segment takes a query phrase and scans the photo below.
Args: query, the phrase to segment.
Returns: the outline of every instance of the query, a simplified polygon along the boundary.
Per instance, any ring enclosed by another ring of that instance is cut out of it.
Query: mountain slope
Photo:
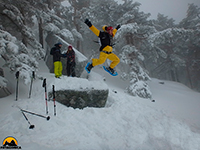
[[[188,96],[191,98],[193,95],[189,95],[191,91],[183,86],[176,83],[165,81],[164,85],[159,84],[157,79],[150,82],[153,92],[153,97],[157,101],[153,104],[150,100],[133,97],[123,91],[125,83],[119,80],[119,77],[115,78],[111,77],[100,68],[93,71],[90,76],[89,80],[98,80],[106,83],[109,87],[109,95],[106,107],[102,108],[86,108],[82,110],[65,107],[62,104],[56,103],[57,107],[57,116],[53,116],[53,102],[48,102],[50,119],[48,122],[45,118],[40,118],[27,114],[29,121],[36,126],[33,130],[29,129],[29,125],[16,106],[20,106],[21,108],[45,115],[45,109],[44,90],[41,86],[42,84],[42,80],[35,80],[33,86],[32,98],[28,99],[28,93],[29,87],[22,84],[20,86],[19,100],[14,102],[15,94],[5,98],[0,99],[0,140],[2,140],[8,136],[13,136],[17,139],[20,146],[24,149],[35,150],[35,149],[52,150],[66,150],[64,149],[73,150],[128,150],[132,149],[137,150],[153,150],[157,149],[168,150],[196,150],[200,149],[200,134],[192,132],[189,126],[175,114],[173,117],[173,113],[167,115],[168,111],[164,112],[162,107],[167,103],[162,104],[162,97],[166,97],[166,91],[170,91],[170,97],[174,97],[178,100]],[[60,79],[55,79],[53,74],[45,73],[39,73],[48,79],[48,85],[55,82]],[[170,101],[171,105],[179,107],[175,101]],[[63,77],[62,80],[64,85],[68,77]],[[64,86],[62,85],[54,85],[57,86]]]

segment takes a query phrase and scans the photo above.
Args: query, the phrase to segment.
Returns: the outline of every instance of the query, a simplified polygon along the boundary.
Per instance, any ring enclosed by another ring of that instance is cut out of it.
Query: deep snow
[[[0,141],[9,136],[15,137],[22,149],[29,150],[41,149],[44,150],[130,150],[200,150],[200,119],[199,115],[200,101],[200,93],[195,92],[179,83],[167,81],[161,81],[157,79],[152,79],[149,83],[155,102],[149,100],[131,96],[124,91],[127,83],[123,81],[118,77],[112,77],[101,68],[97,66],[91,73],[90,77],[88,82],[93,81],[99,81],[97,86],[103,86],[107,85],[109,89],[109,95],[106,107],[102,108],[85,108],[82,110],[63,106],[62,104],[56,103],[57,112],[57,116],[53,116],[53,101],[48,102],[49,114],[52,119],[48,120],[27,114],[29,121],[36,126],[33,130],[29,129],[29,125],[22,115],[17,106],[20,106],[21,108],[45,115],[45,107],[44,88],[42,88],[42,80],[38,79],[34,81],[32,95],[30,99],[28,97],[29,89],[29,85],[25,85],[20,82],[19,86],[20,90],[19,95],[19,100],[15,102],[15,93],[7,97],[0,99]],[[63,76],[62,79],[55,79],[53,74],[47,73],[48,69],[42,71],[37,74],[47,78],[47,82],[48,90],[51,90],[51,85],[54,84],[56,88],[62,87],[71,81],[72,88],[80,86],[78,78],[74,78]],[[12,84],[15,84],[15,79]]]

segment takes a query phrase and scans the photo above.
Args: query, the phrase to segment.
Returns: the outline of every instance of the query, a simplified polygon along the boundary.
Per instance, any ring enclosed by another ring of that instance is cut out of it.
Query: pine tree
[[[122,77],[130,80],[129,88],[128,86],[127,88],[128,92],[133,95],[135,96],[139,96],[145,98],[151,98],[151,93],[146,80],[150,80],[150,76],[149,78],[147,71],[144,68],[144,58],[142,54],[143,48],[143,43],[150,33],[155,29],[149,26],[150,22],[147,21],[147,19],[150,15],[151,14],[146,14],[143,12],[139,11],[139,7],[141,4],[137,2],[133,3],[133,1],[129,0],[119,6],[122,13],[118,16],[117,22],[121,22],[123,24],[119,31],[117,33],[115,38],[118,41],[116,47],[116,51],[121,54],[120,55],[121,62],[123,67],[121,68],[123,72],[123,73]],[[122,69],[124,68],[128,68],[126,70]]]
[[[157,18],[157,20],[153,20],[153,24],[156,29],[156,30],[160,31],[170,28],[175,27],[175,22],[174,24],[175,20],[171,18],[169,19],[168,20],[168,16],[164,16],[163,14],[158,13]]]
[[[2,3],[0,3],[1,11],[0,16],[1,20],[0,22],[2,26],[0,31],[1,33],[1,49],[0,53],[5,62],[4,66],[10,68],[11,72],[21,71],[20,76],[20,77],[24,79],[25,83],[26,83],[30,82],[30,78],[32,70],[33,71],[37,71],[38,64],[37,59],[42,59],[44,56],[44,50],[41,45],[37,40],[32,30],[29,26],[31,26],[33,22],[31,20],[30,16],[34,15],[33,14],[31,7],[27,1],[23,1],[18,0],[20,1],[2,1]]]
[[[4,67],[6,67],[10,68],[11,72],[16,73],[14,72],[20,71],[20,76],[25,82],[26,83],[30,82],[31,78],[31,72],[37,70],[38,66],[38,62],[36,61],[35,54],[32,53],[31,50],[26,47],[22,42],[18,41],[16,37],[13,36],[9,33],[5,31],[1,30],[0,31],[0,54],[2,58],[3,58],[5,62]]]
[[[200,24],[200,8],[197,6],[193,4],[188,4],[188,7],[187,14],[186,18],[185,18],[180,22],[179,27],[187,29],[197,29],[199,24]]]
[[[123,73],[122,77],[130,80],[130,84],[129,87],[127,87],[128,92],[132,95],[134,96],[138,96],[144,98],[151,98],[152,95],[148,86],[147,81],[151,79],[150,78],[144,68],[143,69],[140,63],[142,61],[144,61],[144,57],[143,56],[134,46],[127,45],[122,48],[122,52],[120,56],[121,60],[121,62],[127,64],[125,65],[129,66],[127,71]]]

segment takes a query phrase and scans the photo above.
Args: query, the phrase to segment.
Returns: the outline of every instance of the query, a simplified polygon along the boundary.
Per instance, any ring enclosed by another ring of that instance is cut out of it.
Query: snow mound
[[[50,89],[51,91],[52,85],[55,85],[56,90],[67,90],[65,89],[72,90],[85,90],[83,89],[92,90],[92,89],[99,90],[104,90],[108,89],[107,83],[106,85],[104,82],[96,81],[88,81],[87,79],[79,78],[73,78],[64,76],[62,77],[60,78],[62,79],[58,79],[54,78],[49,80],[47,78],[47,82],[49,82],[48,87],[49,91]]]

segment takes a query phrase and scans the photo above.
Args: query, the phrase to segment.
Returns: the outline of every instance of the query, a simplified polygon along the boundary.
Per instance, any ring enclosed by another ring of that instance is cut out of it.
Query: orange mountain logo
[[[9,136],[10,137],[7,137],[3,140],[2,145],[0,148],[3,149],[21,149],[21,146],[18,146],[18,144],[17,140],[13,137]]]

